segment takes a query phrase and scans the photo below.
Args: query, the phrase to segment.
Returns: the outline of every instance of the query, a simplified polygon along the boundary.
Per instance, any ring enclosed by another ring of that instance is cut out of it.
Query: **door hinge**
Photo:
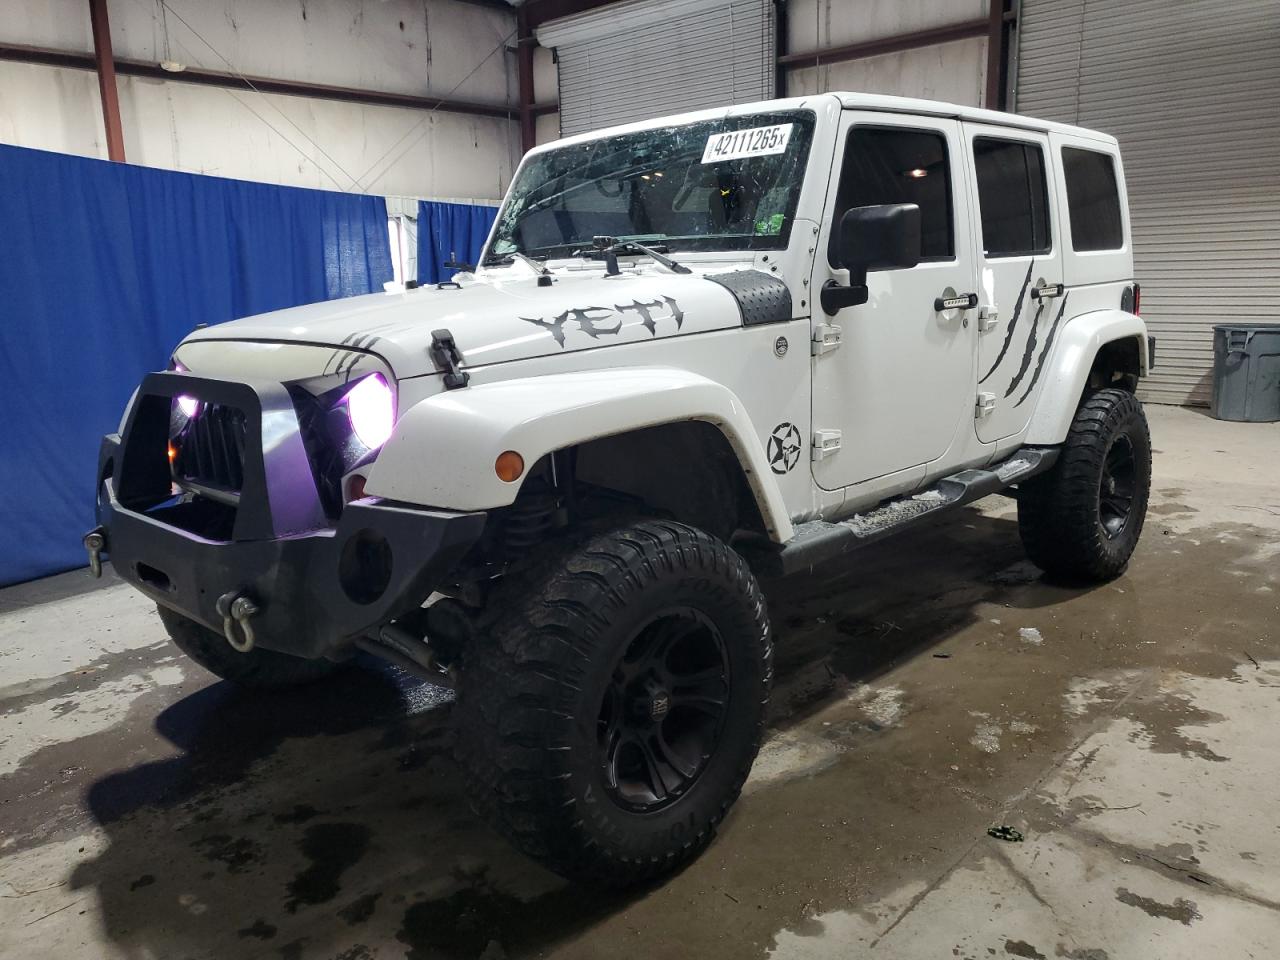
[[[837,452],[841,445],[841,431],[837,429],[821,429],[814,432],[811,445],[811,459],[817,462]]]
[[[999,318],[998,309],[993,304],[980,309],[978,317],[978,332],[984,333],[994,329],[998,324]]]
[[[992,413],[996,404],[996,395],[993,393],[982,392],[977,395],[975,406],[975,419],[980,419]]]
[[[842,329],[839,325],[823,323],[818,323],[814,328],[812,344],[812,356],[819,356],[834,350],[840,346],[842,341]]]

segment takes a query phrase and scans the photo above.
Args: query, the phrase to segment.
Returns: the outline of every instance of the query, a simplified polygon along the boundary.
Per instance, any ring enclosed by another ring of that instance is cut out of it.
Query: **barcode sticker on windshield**
[[[786,151],[793,125],[789,123],[713,134],[707,139],[701,163],[705,164],[749,157],[780,154]]]

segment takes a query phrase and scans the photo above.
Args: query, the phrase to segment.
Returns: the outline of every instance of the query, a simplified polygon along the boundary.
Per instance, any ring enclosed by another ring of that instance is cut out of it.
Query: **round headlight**
[[[347,410],[352,430],[356,437],[368,448],[375,449],[384,444],[391,435],[394,424],[394,399],[391,389],[382,375],[375,373],[363,379],[350,390],[346,397]]]

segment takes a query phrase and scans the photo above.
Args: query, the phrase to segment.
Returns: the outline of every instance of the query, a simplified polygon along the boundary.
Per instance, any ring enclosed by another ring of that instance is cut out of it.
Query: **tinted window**
[[[990,257],[1045,253],[1050,249],[1049,210],[1043,154],[1038,145],[992,138],[977,138],[974,142],[975,168],[978,188],[984,251]]]
[[[837,223],[845,211],[854,207],[898,203],[915,203],[921,208],[922,259],[951,259],[954,255],[950,175],[945,138],[940,133],[892,128],[856,127],[849,132],[837,196],[835,219]],[[830,250],[829,258],[833,265],[838,261]]]
[[[1076,148],[1064,147],[1062,153],[1068,202],[1072,247],[1078,251],[1089,251],[1118,249],[1123,246],[1123,233],[1119,198],[1113,158],[1108,154]]]

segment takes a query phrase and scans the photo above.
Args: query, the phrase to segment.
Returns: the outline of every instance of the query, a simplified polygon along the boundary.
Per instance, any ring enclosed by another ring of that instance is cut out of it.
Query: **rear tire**
[[[1151,469],[1151,443],[1148,425],[1140,402],[1128,391],[1111,388],[1091,393],[1079,406],[1058,460],[1051,470],[1018,486],[1019,531],[1030,559],[1049,574],[1099,583],[1116,577],[1126,568],[1142,530],[1149,497]]]
[[[305,659],[257,647],[244,654],[234,650],[222,635],[166,607],[157,605],[159,615],[172,641],[189,657],[217,677],[247,688],[271,689],[313,682],[331,674],[341,665],[333,661]]]
[[[772,668],[771,634],[764,599],[744,561],[722,541],[675,521],[642,520],[608,532],[583,535],[549,550],[535,565],[509,576],[492,598],[465,656],[455,713],[457,749],[474,809],[519,849],[565,877],[581,882],[618,888],[648,882],[674,870],[702,851],[741,790],[761,743]]]

